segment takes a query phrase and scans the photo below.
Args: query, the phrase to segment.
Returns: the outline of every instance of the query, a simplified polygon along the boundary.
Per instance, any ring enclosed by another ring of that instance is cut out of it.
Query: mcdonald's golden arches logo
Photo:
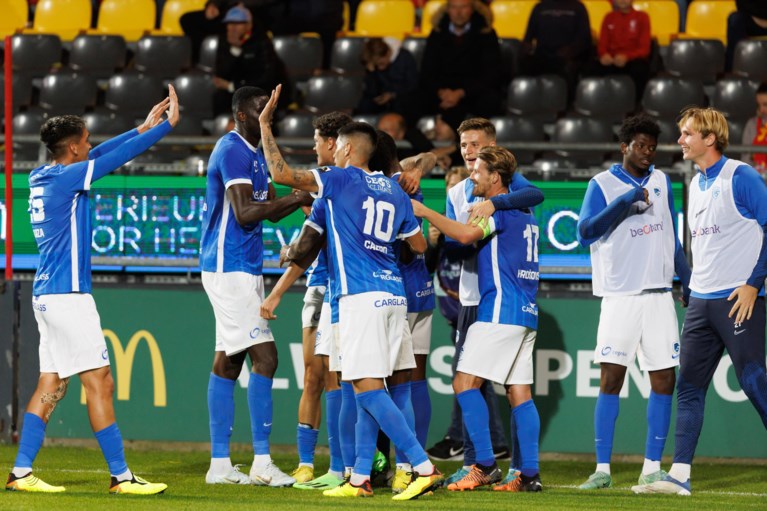
[[[148,330],[140,330],[134,333],[124,350],[119,338],[112,330],[104,329],[103,334],[110,342],[113,349],[115,364],[114,370],[116,383],[117,399],[123,401],[130,401],[131,378],[136,350],[140,342],[144,340],[149,348],[152,370],[154,389],[154,407],[165,407],[167,403],[167,394],[165,372],[161,352],[153,335]],[[81,388],[81,403],[86,404],[85,388]]]

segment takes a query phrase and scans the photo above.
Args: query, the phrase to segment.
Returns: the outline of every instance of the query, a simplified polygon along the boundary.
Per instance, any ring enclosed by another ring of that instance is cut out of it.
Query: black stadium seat
[[[124,68],[126,63],[126,42],[121,36],[113,35],[79,35],[73,42],[70,50],[68,63],[69,67],[76,71],[88,74],[98,79],[107,79],[113,75],[115,71]]]
[[[420,71],[422,61],[427,39],[423,37],[407,37],[403,40],[402,47],[408,50],[413,56],[415,58],[418,70]]]
[[[111,136],[120,134],[136,127],[136,123],[131,119],[125,117],[116,112],[102,111],[95,111],[84,114],[83,118],[90,133],[94,135],[103,136]]]
[[[719,39],[676,39],[669,44],[664,60],[665,68],[671,76],[700,80],[707,84],[715,82],[717,76],[724,71],[725,47]]]
[[[522,117],[509,117],[495,117],[490,120],[495,127],[497,143],[511,150],[519,163],[526,164],[532,163],[536,151],[531,150],[517,149],[513,146],[509,147],[507,143],[512,141],[531,142],[539,142],[544,141],[545,137],[543,127],[541,122],[535,120]]]
[[[133,118],[142,118],[148,113],[152,106],[160,101],[166,94],[160,79],[156,77],[135,72],[125,72],[112,77],[109,82],[105,98],[105,104],[107,108]]]
[[[207,73],[215,73],[217,49],[218,45],[218,36],[212,35],[205,38],[202,43],[200,51],[200,57],[197,66],[199,69]]]
[[[322,62],[323,50],[322,43],[319,37],[310,37],[298,35],[292,35],[288,36],[280,36],[274,37],[273,42],[276,53],[283,63],[290,79],[294,81],[305,81],[314,74],[317,69],[321,68]]]
[[[567,117],[557,120],[554,135],[554,141],[562,143],[607,143],[612,142],[614,138],[611,125],[607,122],[596,119],[581,117]],[[557,155],[575,163],[576,166],[595,166],[602,165],[606,152],[598,151],[582,151],[558,150]]]
[[[293,113],[286,116],[278,122],[279,134],[282,137],[312,138],[314,134],[314,128],[312,124],[313,118],[312,114],[300,113]]]
[[[564,79],[555,75],[544,75],[536,77],[518,77],[513,79],[508,90],[508,109],[511,114],[536,119],[543,122],[552,122],[556,120],[557,114],[565,110],[567,99],[567,87]]]
[[[62,44],[58,36],[47,34],[17,34],[12,37],[12,55],[14,70],[35,78],[40,78],[48,74],[54,66],[62,61]]]
[[[343,37],[336,40],[333,45],[331,56],[331,67],[335,72],[350,74],[364,74],[365,70],[361,60],[361,55],[366,39],[358,37]]]
[[[12,77],[13,111],[16,112],[21,108],[30,105],[32,100],[32,85],[31,78],[27,75],[19,73],[13,73]],[[0,73],[0,91],[4,91],[0,95],[0,111],[4,112],[5,98],[4,89],[5,91],[4,73]]]
[[[577,112],[586,116],[617,122],[621,121],[625,115],[633,110],[635,105],[635,85],[632,79],[626,75],[612,75],[614,76],[582,78],[577,85],[574,107]]]
[[[135,67],[140,72],[158,76],[163,79],[170,79],[176,76],[191,66],[191,41],[185,36],[144,36],[138,42],[135,57]]]
[[[729,121],[742,121],[752,117],[755,113],[755,94],[757,87],[756,83],[745,78],[735,77],[729,77],[717,81],[714,91],[711,97],[711,103],[713,107],[723,112]]]
[[[763,39],[748,39],[739,42],[735,50],[733,68],[733,72],[738,75],[745,76],[752,80],[759,82],[767,80],[767,40]]]
[[[213,96],[215,92],[215,88],[213,84],[212,76],[194,71],[177,76],[174,81],[174,86],[179,97],[180,109],[184,115],[188,114],[195,115],[204,119],[211,118],[213,114]]]
[[[672,119],[677,117],[683,108],[694,105],[705,106],[705,96],[701,81],[670,77],[657,77],[650,80],[645,89],[642,100],[642,106],[646,112],[653,116],[665,119]]]
[[[305,106],[314,113],[321,114],[337,110],[351,111],[359,102],[362,92],[362,83],[360,77],[334,76],[320,76],[309,79],[305,98]]]
[[[97,95],[97,86],[95,78],[89,75],[66,71],[47,75],[43,80],[40,92],[40,105],[50,116],[68,114],[81,115],[87,107],[95,106]]]

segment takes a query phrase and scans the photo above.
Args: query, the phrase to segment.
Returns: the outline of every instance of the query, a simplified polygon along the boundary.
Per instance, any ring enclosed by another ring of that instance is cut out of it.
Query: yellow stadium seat
[[[651,33],[656,39],[661,46],[667,46],[670,42],[672,35],[677,34],[679,30],[679,9],[677,3],[673,0],[637,0],[632,3],[635,9],[646,12],[650,18]]]
[[[80,33],[88,30],[91,23],[91,0],[40,0],[37,5],[32,28],[23,32],[28,33],[42,33],[58,35],[62,41],[71,41]]]
[[[736,5],[734,0],[696,0],[689,5],[687,14],[686,25],[686,30],[684,34],[679,34],[679,37],[686,38],[711,39],[719,39],[726,45],[727,23],[727,19],[729,14],[736,11]]]
[[[343,20],[342,31],[346,33],[349,29],[350,15],[350,7],[348,1],[343,1]]]
[[[156,0],[103,0],[99,12],[97,28],[91,32],[99,34],[120,35],[128,42],[134,42],[141,38],[146,32],[150,32],[154,29],[156,12]]]
[[[25,27],[27,20],[27,13],[28,5],[26,0],[0,0],[0,12],[4,13],[0,19],[0,39],[17,31]]]
[[[493,26],[499,38],[510,38],[523,39],[527,29],[528,20],[537,0],[495,0],[490,5],[494,17]]]
[[[354,35],[377,37],[383,37],[387,36],[402,39],[409,33],[413,31],[415,20],[415,9],[411,0],[364,0],[359,4],[356,16],[355,31]]]
[[[425,36],[428,36],[432,29],[432,19],[437,10],[446,5],[445,0],[429,0],[424,6],[422,10],[420,33]]]
[[[605,0],[582,0],[582,2],[587,9],[593,39],[598,39],[600,34],[603,18],[613,10],[611,3]]]
[[[183,31],[180,25],[180,17],[187,12],[203,10],[205,8],[206,0],[166,0],[163,8],[161,17],[160,28],[155,32],[156,34],[178,36],[183,35]]]

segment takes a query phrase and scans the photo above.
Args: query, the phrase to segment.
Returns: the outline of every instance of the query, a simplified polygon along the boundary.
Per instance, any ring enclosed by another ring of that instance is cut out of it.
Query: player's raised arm
[[[243,226],[266,220],[276,222],[293,212],[300,207],[312,205],[313,198],[306,192],[292,193],[274,200],[260,201],[253,200],[253,184],[238,183],[230,186],[226,189],[226,194],[232,206],[235,218],[238,224]]]
[[[470,224],[464,224],[448,218],[434,211],[417,201],[411,200],[415,216],[426,219],[432,225],[445,235],[465,245],[471,244],[484,238],[484,229],[478,225]]]
[[[398,182],[405,192],[410,196],[417,191],[420,185],[421,178],[426,175],[436,166],[437,160],[437,156],[431,152],[425,152],[403,159],[400,163],[402,170]]]
[[[308,171],[289,167],[283,158],[277,145],[271,126],[273,115],[276,108],[282,85],[278,85],[276,89],[272,91],[270,98],[259,117],[262,141],[267,164],[274,182],[310,192],[317,192],[319,188],[312,173]]]

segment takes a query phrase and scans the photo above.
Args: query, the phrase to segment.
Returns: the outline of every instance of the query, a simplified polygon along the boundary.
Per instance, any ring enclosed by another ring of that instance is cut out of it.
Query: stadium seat
[[[412,54],[416,61],[418,71],[420,71],[421,64],[426,43],[426,39],[422,37],[406,37],[403,42],[402,47],[408,50]]]
[[[203,132],[202,122],[199,116],[186,114],[180,116],[178,124],[173,129],[172,134],[178,136],[201,136]],[[185,144],[184,148],[188,151],[191,150],[191,146]]]
[[[743,132],[745,127],[746,121],[744,120],[728,120],[728,136],[729,144],[734,145],[740,145],[742,142]]]
[[[423,7],[422,12],[420,30],[420,34],[423,36],[428,36],[432,29],[432,18],[439,9],[446,5],[445,0],[429,0]]]
[[[144,34],[150,32],[154,29],[156,14],[156,2],[152,0],[103,0],[99,9],[97,27],[91,33],[122,35],[127,42],[134,42],[141,38]]]
[[[567,86],[563,78],[555,75],[544,75],[537,77],[518,77],[513,79],[508,90],[508,109],[511,114],[535,119],[541,122],[548,123],[553,122],[559,113],[565,110],[567,99]]]
[[[651,115],[664,119],[673,119],[677,117],[682,109],[691,105],[704,106],[705,97],[703,87],[700,81],[671,77],[657,77],[650,80],[645,89],[641,103],[644,110]]]
[[[68,71],[63,71],[47,75],[42,81],[39,100],[40,106],[51,116],[67,114],[81,115],[87,107],[95,106],[97,95],[96,79],[90,75]]]
[[[302,113],[291,113],[278,122],[279,134],[281,137],[312,138],[314,135],[314,128],[312,124],[313,118],[312,114]]]
[[[322,114],[337,110],[350,111],[356,107],[361,97],[362,91],[362,83],[360,77],[342,76],[318,76],[309,79],[305,98],[305,106],[313,113]]]
[[[533,9],[537,2],[536,0],[495,0],[490,5],[494,19],[493,26],[499,38],[515,38],[520,40],[524,39],[525,34],[527,27],[528,20]]]
[[[362,50],[367,39],[359,37],[343,37],[336,40],[333,45],[330,64],[333,71],[346,74],[353,74],[360,75],[364,74],[365,69],[361,61],[361,56]]]
[[[316,36],[296,35],[280,36],[274,37],[273,42],[275,50],[278,56],[284,64],[288,75],[293,81],[305,81],[314,74],[317,69],[321,68],[323,53],[323,47],[320,38]]]
[[[613,141],[614,137],[611,125],[607,122],[592,118],[578,117],[568,117],[557,120],[553,140],[560,143],[608,143]],[[606,152],[598,151],[586,151],[556,150],[557,155],[572,162],[577,166],[600,166],[604,161]]]
[[[180,25],[180,17],[187,12],[203,10],[206,4],[206,0],[165,0],[161,15],[160,28],[154,32],[159,35],[164,35],[179,36],[183,35],[183,31]]]
[[[12,111],[16,112],[21,108],[29,106],[32,100],[32,85],[31,78],[27,75],[19,73],[12,73],[12,96],[13,106]],[[0,91],[4,91],[0,96],[0,112],[4,112],[5,104],[5,91],[4,73],[0,73]]]
[[[613,10],[612,3],[604,0],[582,0],[583,5],[585,6],[588,13],[592,36],[596,40],[598,40],[600,33],[603,20],[605,16]]]
[[[0,12],[4,13],[0,19],[0,38],[3,38],[25,28],[27,22],[28,12],[28,4],[26,0],[0,0]]]
[[[707,84],[713,83],[718,75],[724,71],[725,46],[717,39],[679,39],[671,42],[668,48],[664,61],[665,67],[669,74],[677,77],[694,79],[702,81]]]
[[[382,37],[389,36],[403,39],[408,33],[412,32],[415,22],[415,8],[412,2],[408,0],[362,0],[357,9],[354,34],[371,37]]]
[[[12,55],[14,71],[36,78],[40,78],[48,74],[52,68],[61,62],[62,52],[62,46],[60,38],[56,35],[50,34],[17,34],[12,37]]]
[[[68,65],[75,71],[86,73],[98,79],[109,79],[116,71],[126,66],[126,44],[124,39],[120,36],[94,35],[79,35],[74,40],[70,49]]]
[[[34,135],[39,136],[40,128],[46,119],[44,112],[39,109],[33,109],[15,115],[12,122],[14,134],[21,135]],[[22,142],[14,141],[13,146],[13,155],[15,161],[34,161],[41,162],[46,158],[40,158],[42,146],[39,142]]]
[[[501,73],[504,87],[508,86],[511,79],[519,74],[519,56],[521,49],[521,41],[517,39],[500,38],[499,41],[501,56]]]
[[[216,65],[216,58],[218,43],[218,37],[213,35],[212,35],[205,38],[201,46],[199,62],[198,62],[197,67],[201,70],[207,73],[214,73]]]
[[[697,0],[689,4],[687,13],[685,33],[678,35],[682,38],[718,39],[724,44],[726,44],[727,26],[727,21],[729,14],[736,11],[736,5],[734,0]]]
[[[91,0],[40,0],[36,6],[32,29],[25,30],[25,33],[50,34],[56,34],[64,41],[71,41],[80,33],[85,31],[91,26],[92,6]]]
[[[364,122],[373,126],[377,127],[380,116],[377,114],[359,114],[353,116],[353,120],[359,122]]]
[[[191,41],[185,36],[172,36],[150,35],[141,38],[138,42],[134,62],[136,70],[143,73],[155,75],[163,79],[170,79],[176,76],[181,72],[191,67]]]
[[[734,55],[733,72],[738,75],[744,76],[759,82],[767,80],[767,40],[763,39],[749,39],[740,41],[736,47]]]
[[[102,111],[95,111],[84,114],[83,118],[90,133],[97,136],[111,136],[123,133],[136,127],[135,122],[131,119],[125,117],[116,112]]]
[[[711,106],[722,112],[729,121],[743,121],[755,115],[755,101],[756,83],[741,77],[728,77],[718,80],[713,93],[711,96]]]
[[[626,114],[634,110],[635,104],[635,85],[632,79],[626,75],[616,75],[603,77],[590,77],[581,79],[577,85],[574,109],[580,114],[590,117],[607,120],[613,122],[620,122]]]
[[[513,146],[508,145],[509,142],[543,142],[545,138],[543,126],[540,122],[530,119],[519,117],[496,117],[491,119],[496,131],[496,139],[498,144],[508,148],[515,156],[518,163],[525,164],[531,164],[534,159],[536,151],[521,149],[517,149]]]
[[[213,116],[213,97],[215,90],[211,76],[197,72],[191,72],[177,76],[174,81],[174,85],[179,99],[180,108],[183,115],[190,114],[207,120]]]
[[[635,9],[646,12],[650,18],[651,33],[661,46],[667,46],[670,42],[672,35],[676,35],[679,31],[679,21],[680,17],[678,4],[673,0],[637,0],[632,4]]]
[[[216,137],[220,137],[229,132],[229,127],[232,120],[232,114],[220,114],[214,119],[211,134]]]
[[[153,76],[130,71],[113,76],[109,81],[104,103],[108,109],[118,112],[131,118],[142,118],[148,113],[152,106],[160,101],[165,95],[161,80]]]
[[[674,119],[656,119],[662,131],[658,138],[658,145],[677,145],[677,141],[680,135],[680,131],[676,122]],[[681,151],[673,152],[663,152],[657,151],[654,163],[656,167],[670,167],[674,161],[681,158]]]

